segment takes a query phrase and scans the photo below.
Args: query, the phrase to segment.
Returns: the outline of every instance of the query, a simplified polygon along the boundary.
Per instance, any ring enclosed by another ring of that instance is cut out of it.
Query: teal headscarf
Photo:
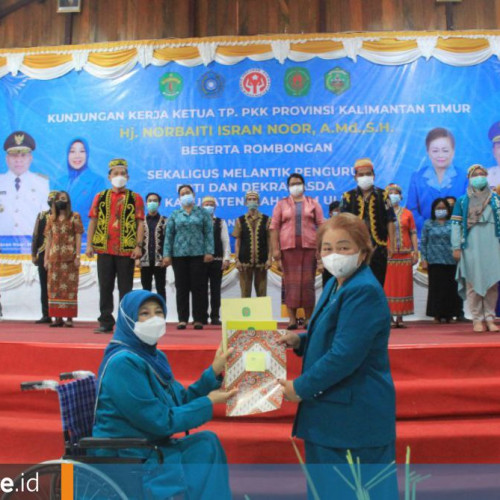
[[[158,350],[156,345],[151,346],[141,341],[134,332],[135,323],[138,319],[138,313],[141,306],[147,301],[152,299],[158,302],[161,306],[166,317],[167,311],[166,305],[161,295],[144,290],[133,290],[125,295],[120,304],[116,328],[115,332],[111,341],[105,350],[103,360],[99,369],[99,383],[107,364],[112,356],[123,350],[135,353],[146,361],[151,367],[159,380],[163,385],[167,385],[173,378],[172,370],[165,356]]]

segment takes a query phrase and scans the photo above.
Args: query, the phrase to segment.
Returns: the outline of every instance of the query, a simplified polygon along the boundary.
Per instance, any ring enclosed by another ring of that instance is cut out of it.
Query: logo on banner
[[[337,95],[339,95],[349,89],[351,85],[350,80],[350,74],[346,71],[339,67],[334,68],[325,74],[325,87],[330,91]]]
[[[182,76],[178,73],[174,72],[168,72],[163,75],[160,79],[159,84],[160,91],[165,98],[169,100],[175,99],[181,92],[183,88],[183,80]]]
[[[201,76],[198,81],[198,86],[201,93],[206,97],[212,98],[220,96],[224,88],[225,81],[221,75],[212,71],[208,71]]]
[[[244,94],[250,97],[260,97],[267,93],[270,87],[271,83],[270,77],[264,70],[258,69],[250,69],[244,73],[240,79],[240,88]]]
[[[285,76],[285,89],[288,95],[298,97],[307,95],[309,92],[311,84],[311,80],[309,72],[306,68],[295,67],[287,69]]]

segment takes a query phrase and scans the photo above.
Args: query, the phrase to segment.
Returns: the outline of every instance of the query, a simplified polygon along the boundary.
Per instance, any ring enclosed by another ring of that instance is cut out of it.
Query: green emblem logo
[[[249,317],[251,313],[251,309],[249,307],[246,307],[242,308],[242,313],[243,317]]]
[[[285,89],[288,95],[296,97],[304,96],[308,94],[310,89],[311,84],[311,80],[309,72],[306,68],[296,67],[287,69],[285,76]]]
[[[339,67],[334,68],[325,74],[325,85],[326,89],[332,92],[337,95],[341,94],[350,88],[351,84],[350,79],[350,74],[346,71]]]
[[[160,79],[159,84],[160,92],[166,99],[171,100],[175,99],[181,92],[183,88],[183,78],[179,73],[175,72],[168,72],[163,75]]]
[[[255,332],[255,328],[250,326],[248,329],[249,332]]]

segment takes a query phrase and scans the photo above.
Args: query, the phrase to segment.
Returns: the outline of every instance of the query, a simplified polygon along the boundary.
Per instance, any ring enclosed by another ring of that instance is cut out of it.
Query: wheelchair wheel
[[[85,463],[62,460],[54,460],[38,464],[21,473],[14,481],[12,491],[4,494],[1,500],[19,500],[36,498],[42,500],[61,500],[61,463],[73,463],[74,500],[128,500],[127,497],[115,482],[97,469]],[[36,492],[34,489],[36,484]]]

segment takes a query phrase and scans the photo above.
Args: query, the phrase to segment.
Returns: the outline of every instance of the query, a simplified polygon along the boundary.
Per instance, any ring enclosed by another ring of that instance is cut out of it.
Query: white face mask
[[[357,179],[357,183],[359,187],[363,190],[367,190],[374,186],[374,176],[362,176]]]
[[[127,178],[124,176],[116,176],[111,179],[111,184],[116,188],[122,188],[125,186],[127,182]]]
[[[292,196],[300,196],[304,191],[304,187],[301,183],[300,185],[294,185],[289,188],[289,191]]]
[[[135,322],[134,332],[139,339],[143,342],[151,346],[155,345],[161,337],[165,335],[166,331],[166,326],[164,317],[155,316],[145,321],[141,322]]]
[[[360,252],[355,254],[347,255],[333,253],[323,257],[322,256],[322,261],[325,268],[328,271],[336,278],[346,278],[353,274],[359,266],[358,262],[360,254]]]

